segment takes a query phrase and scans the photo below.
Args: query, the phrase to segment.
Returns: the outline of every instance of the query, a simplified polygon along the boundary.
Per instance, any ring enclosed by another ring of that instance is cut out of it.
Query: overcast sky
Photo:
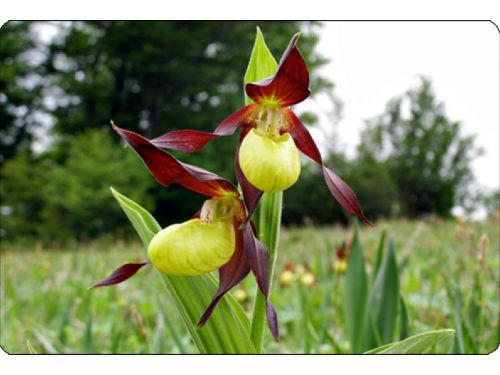
[[[462,121],[465,134],[477,134],[477,144],[484,148],[485,154],[473,163],[474,172],[480,185],[489,188],[499,188],[499,123],[499,35],[494,25],[487,22],[326,22],[321,31],[319,52],[332,61],[321,72],[336,84],[336,94],[344,104],[343,115],[337,129],[338,140],[351,155],[359,139],[359,131],[364,125],[364,120],[380,114],[384,111],[386,103],[392,98],[400,95],[410,88],[419,84],[419,74],[432,78],[437,99],[445,103],[445,112],[450,120]],[[320,98],[317,103],[301,104],[304,109],[324,108],[326,101]],[[322,116],[321,127],[328,128],[332,123]]]

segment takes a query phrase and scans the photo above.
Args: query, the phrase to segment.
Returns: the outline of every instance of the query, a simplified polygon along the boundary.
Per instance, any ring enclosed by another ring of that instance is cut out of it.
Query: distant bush
[[[360,158],[370,158],[379,162],[381,167],[393,180],[397,189],[402,213],[410,217],[416,217],[429,214],[436,214],[440,216],[449,216],[454,205],[461,204],[469,194],[468,185],[472,180],[471,161],[482,152],[474,145],[474,137],[462,135],[462,123],[449,120],[445,113],[443,104],[437,100],[429,80],[422,78],[420,86],[389,102],[385,113],[370,122],[362,135],[362,141],[357,149]]]
[[[119,146],[113,142],[107,130],[89,130],[70,140],[65,146],[66,151],[60,156],[44,154],[35,157],[25,153],[17,156],[5,163],[2,169],[1,195],[3,208],[2,227],[5,236],[10,239],[19,236],[35,236],[41,239],[62,239],[72,237],[83,239],[99,236],[105,233],[118,233],[128,230],[128,224],[110,192],[109,187],[113,186],[124,192],[151,209],[152,201],[146,193],[154,182],[132,151]]]

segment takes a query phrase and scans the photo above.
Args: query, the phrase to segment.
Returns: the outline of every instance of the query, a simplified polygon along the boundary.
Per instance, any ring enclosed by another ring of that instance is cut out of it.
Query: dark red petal
[[[202,327],[210,317],[216,305],[224,295],[228,291],[246,277],[250,270],[246,255],[243,249],[243,242],[242,231],[236,227],[240,225],[235,223],[235,228],[237,235],[236,249],[228,263],[227,263],[219,269],[219,279],[220,277],[219,288],[213,297],[211,302],[201,317],[197,324],[198,327]]]
[[[177,183],[192,191],[209,196],[218,196],[226,192],[232,192],[237,193],[237,189],[228,181],[210,172],[194,166],[182,163],[166,152],[156,147],[148,140],[136,133],[122,129],[113,124],[113,129],[135,150],[142,159],[148,169],[158,182],[168,187],[171,183]]]
[[[239,162],[239,144],[236,150],[235,163],[235,173],[239,184],[240,184],[245,204],[247,211],[247,217],[246,221],[251,220],[255,210],[262,196],[263,192],[255,187],[247,180],[242,171]]]
[[[246,223],[243,228],[243,247],[251,269],[255,276],[259,288],[261,292],[265,297],[266,301],[266,315],[270,329],[276,341],[279,341],[279,334],[277,316],[276,312],[269,299],[269,283],[268,252],[264,244],[255,237],[255,234],[250,223]]]
[[[279,106],[287,107],[301,102],[307,98],[310,94],[309,85],[309,73],[304,59],[296,46],[299,36],[297,33],[291,40],[286,50],[281,59],[275,75],[255,83],[248,83],[245,87],[247,95],[259,104],[266,99],[273,99],[279,101]]]
[[[201,149],[211,140],[218,137],[217,135],[211,133],[193,130],[177,130],[163,135],[151,140],[151,143],[157,147],[188,152],[195,152]]]
[[[91,288],[93,288],[112,285],[120,283],[128,279],[137,273],[144,265],[148,264],[148,261],[143,263],[131,263],[125,264],[120,267],[114,271],[107,277],[103,280],[92,286]]]
[[[283,130],[289,133],[292,137],[298,149],[317,163],[321,165],[322,161],[321,155],[317,147],[317,146],[308,130],[302,123],[298,117],[288,108],[283,108],[282,113],[285,120],[285,127]]]
[[[247,126],[253,126],[254,121],[257,114],[258,108],[255,104],[251,104],[244,107],[231,115],[223,121],[218,125],[214,132],[215,135],[223,136],[232,135],[236,131],[238,127]]]
[[[373,225],[366,217],[363,212],[356,196],[350,187],[337,175],[331,170],[323,165],[323,172],[326,183],[330,191],[335,198],[345,209],[353,214],[368,225]]]

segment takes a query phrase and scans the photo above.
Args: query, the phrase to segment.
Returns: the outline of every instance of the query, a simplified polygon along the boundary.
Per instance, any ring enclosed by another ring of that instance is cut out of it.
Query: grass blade
[[[421,354],[425,353],[434,347],[435,345],[452,339],[455,333],[454,329],[445,329],[441,330],[431,331],[413,336],[401,341],[384,345],[366,352],[363,354]]]
[[[366,325],[366,309],[368,294],[368,282],[365,267],[363,250],[359,241],[359,226],[356,221],[355,232],[348,261],[349,265],[345,281],[345,294],[344,298],[345,312],[345,318],[352,352],[357,353],[362,352],[365,347],[364,340],[364,333]]]
[[[400,299],[399,328],[399,336],[400,340],[404,340],[406,338],[410,336],[410,331],[408,314],[407,310],[406,303],[402,295],[400,295]]]
[[[385,248],[385,242],[387,233],[387,229],[384,229],[380,238],[378,247],[377,251],[377,255],[373,272],[373,279],[374,281],[376,277],[380,268],[384,254]]]
[[[385,253],[371,293],[369,298],[368,309],[368,313],[373,320],[377,328],[377,332],[380,336],[380,341],[382,345],[393,341],[397,318],[399,299],[399,292],[398,269],[395,257],[394,243],[392,239],[389,242],[388,249]],[[373,347],[376,343],[376,336],[372,330],[369,343]]]

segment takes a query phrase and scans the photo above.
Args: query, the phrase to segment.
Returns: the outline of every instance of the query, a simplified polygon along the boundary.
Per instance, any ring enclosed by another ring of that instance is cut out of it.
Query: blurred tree
[[[115,146],[109,130],[90,129],[71,139],[69,143],[69,153],[63,163],[55,163],[50,151],[36,158],[31,157],[24,153],[6,162],[2,172],[1,192],[6,198],[5,203],[11,208],[9,214],[2,219],[2,225],[8,237],[15,235],[25,235],[36,236],[41,239],[62,239],[72,237],[76,239],[88,239],[107,233],[117,233],[130,226],[110,192],[110,185],[121,191],[133,186],[127,193],[146,207],[151,208],[153,198],[146,193],[155,182],[130,150]]]
[[[364,212],[372,221],[381,218],[389,218],[399,212],[398,194],[398,190],[389,171],[383,163],[368,155],[358,156],[349,163],[349,167],[343,175],[346,180],[355,192],[362,205]]]
[[[283,215],[283,222],[288,225],[319,224],[329,224],[339,222],[343,224],[347,224],[349,220],[348,215],[332,197],[325,183],[321,168],[316,164],[309,161],[303,158],[302,163],[302,170],[298,182],[285,192],[284,196]],[[341,153],[335,153],[331,152],[327,159],[327,165],[343,176],[349,169],[349,163]]]
[[[8,22],[1,27],[0,32],[0,166],[8,159],[12,157],[18,152],[29,150],[33,137],[33,129],[38,123],[36,116],[36,108],[39,104],[39,97],[41,86],[36,73],[36,61],[33,57],[35,42],[28,22]]]
[[[381,170],[386,168],[397,187],[399,195],[399,201],[404,214],[413,217],[434,213],[443,216],[448,216],[453,206],[461,202],[467,194],[467,185],[473,178],[469,164],[481,151],[474,146],[474,137],[461,135],[461,123],[450,120],[446,117],[442,103],[437,102],[429,80],[422,77],[420,86],[393,100],[387,106],[386,113],[373,120],[369,121],[363,133],[358,150],[360,158],[376,160],[381,163]]]

